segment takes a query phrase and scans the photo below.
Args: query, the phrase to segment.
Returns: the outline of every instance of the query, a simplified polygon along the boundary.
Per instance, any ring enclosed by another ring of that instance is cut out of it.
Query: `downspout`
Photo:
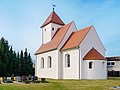
[[[82,68],[81,63],[81,48],[80,47],[78,48],[79,52],[79,79],[81,79],[81,69],[82,71],[81,66]]]
[[[78,47],[79,53],[79,80],[80,78],[80,49]]]

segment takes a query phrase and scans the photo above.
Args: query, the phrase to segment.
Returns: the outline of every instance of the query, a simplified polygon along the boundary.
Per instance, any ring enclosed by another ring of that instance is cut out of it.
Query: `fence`
[[[120,71],[108,71],[108,77],[120,77]]]

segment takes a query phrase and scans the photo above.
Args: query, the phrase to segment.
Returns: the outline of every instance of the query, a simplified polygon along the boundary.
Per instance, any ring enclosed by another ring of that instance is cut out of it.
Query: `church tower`
[[[60,18],[56,13],[54,10],[53,11],[48,17],[41,27],[42,29],[42,44],[44,44],[51,41],[54,35],[58,29],[59,28],[63,26],[64,24],[62,20]]]

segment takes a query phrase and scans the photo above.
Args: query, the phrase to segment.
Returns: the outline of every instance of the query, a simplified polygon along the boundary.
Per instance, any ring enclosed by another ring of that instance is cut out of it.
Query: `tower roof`
[[[52,22],[53,23],[61,25],[66,25],[64,23],[60,18],[55,12],[54,10],[48,17],[41,27],[41,28],[48,24]]]
[[[99,53],[95,48],[92,48],[85,56],[83,59],[84,60],[106,60],[104,56]]]

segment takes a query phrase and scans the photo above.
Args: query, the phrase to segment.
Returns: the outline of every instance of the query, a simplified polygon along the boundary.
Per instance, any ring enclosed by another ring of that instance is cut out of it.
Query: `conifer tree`
[[[19,55],[19,51],[16,55],[16,53],[13,49],[12,46],[9,45],[7,40],[6,40],[2,37],[0,40],[0,77],[5,77],[13,75],[11,74],[17,75],[21,75],[19,76],[26,75],[30,75],[28,74],[34,75],[34,70],[32,66],[33,66],[32,58],[31,57],[29,52],[28,54],[27,47],[23,53],[23,51],[22,49]]]

